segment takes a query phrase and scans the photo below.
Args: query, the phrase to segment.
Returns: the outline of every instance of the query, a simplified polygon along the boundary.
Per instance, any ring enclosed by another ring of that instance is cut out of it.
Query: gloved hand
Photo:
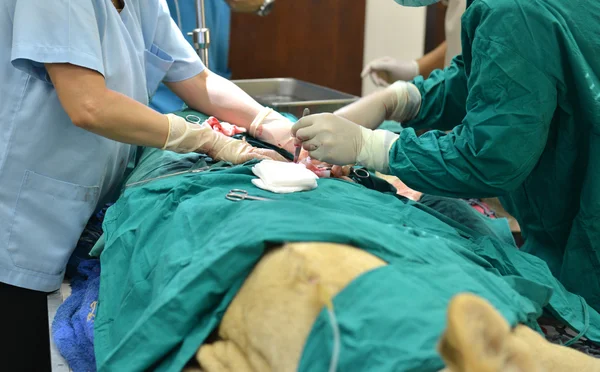
[[[384,120],[394,120],[400,122],[404,122],[413,119],[418,113],[421,103],[421,95],[418,89],[414,84],[399,81],[380,91],[374,93],[336,111],[335,114],[362,126],[373,130],[377,128],[382,124]]]
[[[399,136],[391,132],[380,130],[374,131],[360,126],[348,120],[333,114],[318,114],[308,116],[299,120],[292,128],[292,133],[296,138],[309,153],[312,158],[336,165],[358,164],[364,166],[368,169],[385,173],[389,172],[389,150]]]
[[[264,107],[257,115],[251,124],[249,134],[255,138],[293,153],[295,149],[294,143],[294,139],[291,133],[292,122],[270,108]]]
[[[419,75],[419,66],[416,60],[408,61],[398,61],[391,57],[381,57],[383,58],[376,59],[367,64],[361,73],[361,77],[365,78],[368,74],[375,85],[385,87],[397,81],[410,81]]]
[[[237,140],[215,131],[206,123],[199,125],[191,123],[180,117],[172,114],[166,114],[169,121],[169,134],[165,143],[162,149],[180,153],[186,153],[193,152],[204,153],[216,160],[222,160],[236,164],[240,164],[253,159],[269,159],[281,161],[286,161],[286,159],[273,150],[255,148],[244,140]]]

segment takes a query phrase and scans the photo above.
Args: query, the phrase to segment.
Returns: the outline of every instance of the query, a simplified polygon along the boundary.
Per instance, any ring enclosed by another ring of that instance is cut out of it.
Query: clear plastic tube
[[[178,0],[174,0],[174,2],[176,10],[177,23],[180,30],[182,30],[182,24],[181,13]]]
[[[329,372],[336,372],[338,365],[341,346],[340,333],[339,325],[337,321],[333,307],[327,307],[330,320],[330,322],[333,332],[333,343],[332,356],[330,362]]]

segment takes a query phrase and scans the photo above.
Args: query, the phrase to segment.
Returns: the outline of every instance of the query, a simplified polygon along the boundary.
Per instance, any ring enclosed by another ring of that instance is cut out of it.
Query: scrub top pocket
[[[8,244],[8,252],[15,266],[35,272],[51,275],[58,275],[62,273],[69,258],[86,224],[93,212],[99,197],[99,186],[81,186],[54,179],[26,170],[10,225]]]
[[[174,59],[168,54],[153,44],[150,49],[145,50],[145,60],[146,78],[148,97],[152,97],[174,62]]]

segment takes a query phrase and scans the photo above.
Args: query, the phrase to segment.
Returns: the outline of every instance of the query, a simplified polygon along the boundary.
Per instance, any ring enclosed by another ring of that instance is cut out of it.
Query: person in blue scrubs
[[[173,21],[165,0],[97,0],[75,1],[3,0],[0,10],[0,179],[0,325],[2,344],[2,368],[11,371],[49,371],[48,323],[45,296],[61,286],[67,262],[89,218],[97,207],[110,199],[120,187],[126,167],[135,154],[136,146],[149,146],[181,153],[200,152],[224,161],[239,163],[255,158],[280,158],[277,153],[254,148],[247,144],[213,131],[208,125],[194,125],[177,116],[162,114],[148,107],[149,99],[162,81],[190,107],[247,129],[268,142],[272,132],[291,127],[291,123],[280,115],[260,105],[231,82],[207,70]]]
[[[210,46],[209,59],[210,70],[220,76],[227,79],[231,78],[231,72],[228,66],[231,15],[232,11],[244,13],[257,13],[263,4],[273,1],[257,0],[205,0],[205,17],[206,25],[210,30],[210,36],[211,42]],[[192,37],[186,34],[197,28],[196,0],[166,0],[172,18],[188,42],[192,45]],[[171,91],[162,81],[148,105],[155,110],[164,114],[181,110],[184,105],[183,100]],[[66,276],[69,277],[76,274],[78,265],[82,260],[89,259],[88,251],[84,245],[74,251],[67,265]]]

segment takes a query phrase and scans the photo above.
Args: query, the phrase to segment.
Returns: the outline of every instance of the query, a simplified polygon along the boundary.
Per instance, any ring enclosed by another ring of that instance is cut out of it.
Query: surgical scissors
[[[369,178],[370,174],[367,169],[361,168],[350,167],[350,171],[351,175],[353,175],[358,178],[365,179]],[[333,167],[321,166],[317,166],[318,169],[324,171],[331,171]]]
[[[201,118],[195,115],[190,115],[192,114],[185,116],[186,121],[196,124],[202,124]]]
[[[357,168],[353,167],[352,166],[351,171],[356,177],[363,179],[369,178],[370,176],[370,174],[366,169],[362,168]]]
[[[240,201],[248,199],[249,200],[270,201],[274,200],[272,199],[271,199],[260,197],[253,196],[249,195],[247,191],[246,190],[238,189],[233,189],[226,195],[226,199],[230,200],[231,201]]]

